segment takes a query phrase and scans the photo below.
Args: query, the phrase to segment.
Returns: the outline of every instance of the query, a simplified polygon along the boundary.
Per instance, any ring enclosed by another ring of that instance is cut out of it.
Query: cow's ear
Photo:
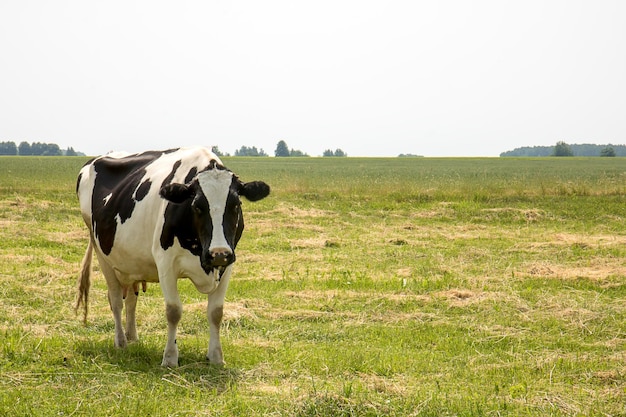
[[[165,199],[174,203],[182,203],[194,196],[194,191],[192,186],[184,184],[176,183],[171,183],[161,187],[160,192],[161,197]]]
[[[241,183],[239,194],[245,197],[250,201],[257,201],[262,199],[266,197],[270,194],[270,189],[269,185],[264,182],[260,181],[252,181],[254,182]]]

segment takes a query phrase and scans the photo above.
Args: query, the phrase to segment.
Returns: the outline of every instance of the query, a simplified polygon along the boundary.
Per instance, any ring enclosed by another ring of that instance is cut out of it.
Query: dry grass
[[[626,276],[626,266],[623,266],[621,260],[608,261],[605,259],[598,259],[591,262],[596,265],[582,266],[564,266],[559,264],[547,262],[533,263],[522,268],[518,273],[521,276],[528,276],[550,278],[554,278],[566,280],[572,280],[582,278],[600,282],[605,282],[610,286],[608,278],[619,276]]]

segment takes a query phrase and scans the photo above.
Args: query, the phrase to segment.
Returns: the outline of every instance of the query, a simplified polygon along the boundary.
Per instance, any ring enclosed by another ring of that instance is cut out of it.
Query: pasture
[[[23,416],[243,416],[626,416],[626,161],[620,158],[467,159],[463,158],[224,158],[224,163],[246,181],[260,179],[272,185],[272,195],[263,201],[243,204],[246,224],[227,297],[222,336],[226,368],[211,366],[204,358],[208,341],[205,299],[186,280],[179,283],[185,310],[179,326],[180,367],[170,370],[159,366],[166,336],[164,306],[158,285],[150,285],[137,304],[139,341],[123,351],[113,348],[113,326],[103,278],[96,267],[87,326],[73,310],[79,264],[87,243],[87,231],[81,219],[74,190],[77,172],[88,158],[56,157],[1,157],[0,162],[0,415]]]

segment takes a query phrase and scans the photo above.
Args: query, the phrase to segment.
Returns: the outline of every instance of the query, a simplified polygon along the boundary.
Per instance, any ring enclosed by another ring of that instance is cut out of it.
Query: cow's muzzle
[[[229,248],[216,248],[210,250],[207,254],[202,263],[203,269],[208,273],[213,270],[217,268],[223,268],[235,262],[235,255],[233,251]]]
[[[213,266],[226,266],[230,264],[234,261],[234,255],[231,251],[230,253],[226,252],[221,252],[213,254],[212,255],[212,262],[211,262]]]

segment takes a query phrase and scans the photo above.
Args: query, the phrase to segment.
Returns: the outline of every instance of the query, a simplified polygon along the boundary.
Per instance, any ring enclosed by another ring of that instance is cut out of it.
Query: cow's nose
[[[213,248],[210,252],[212,259],[212,264],[215,266],[226,266],[233,261],[231,261],[233,253],[230,248]]]

